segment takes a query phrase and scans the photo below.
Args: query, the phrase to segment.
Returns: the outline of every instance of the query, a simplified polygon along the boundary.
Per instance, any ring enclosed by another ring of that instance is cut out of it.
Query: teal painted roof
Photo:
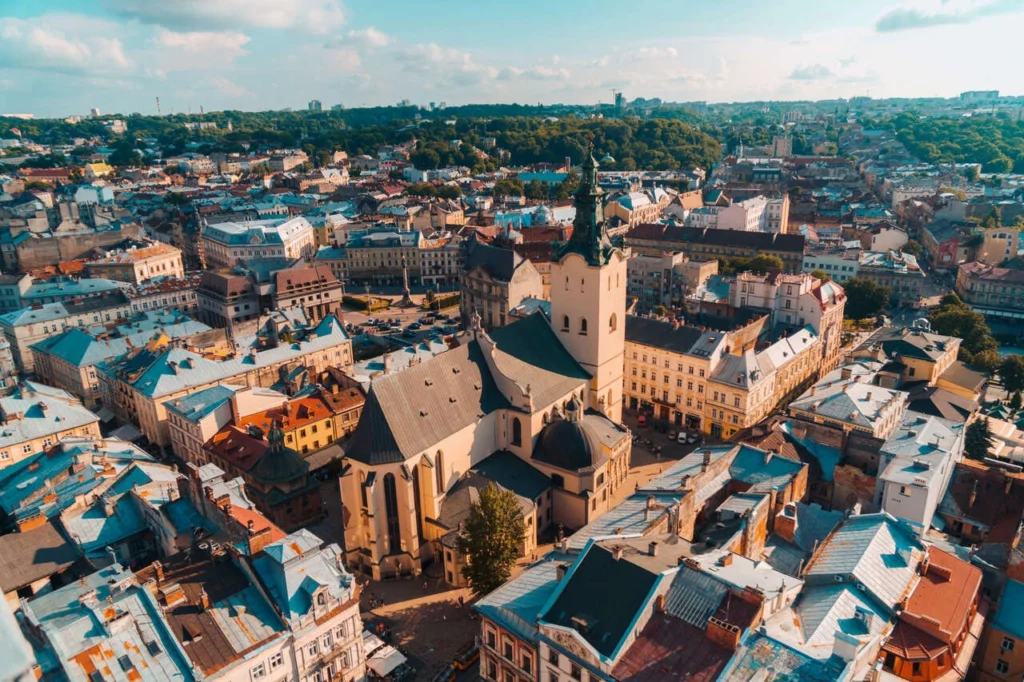
[[[1009,580],[1006,585],[1000,599],[999,606],[991,625],[993,629],[1000,631],[1018,639],[1024,639],[1024,583],[1013,580]]]
[[[219,384],[165,403],[165,407],[185,420],[196,423],[216,410],[230,400],[235,391],[233,387],[223,384]]]

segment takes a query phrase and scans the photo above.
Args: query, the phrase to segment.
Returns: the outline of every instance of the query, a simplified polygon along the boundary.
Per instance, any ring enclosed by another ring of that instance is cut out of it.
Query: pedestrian
[[[464,598],[461,594],[458,598],[459,606],[462,607],[464,606]]]

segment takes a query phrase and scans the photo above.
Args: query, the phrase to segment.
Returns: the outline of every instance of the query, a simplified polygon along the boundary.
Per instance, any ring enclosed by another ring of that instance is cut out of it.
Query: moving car
[[[466,670],[475,662],[479,659],[480,653],[478,644],[474,641],[467,644],[460,649],[456,654],[453,660],[453,666],[458,670]]]

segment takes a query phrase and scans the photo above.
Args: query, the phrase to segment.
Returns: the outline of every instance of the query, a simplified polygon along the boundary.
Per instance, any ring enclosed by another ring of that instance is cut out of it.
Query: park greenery
[[[953,292],[942,297],[940,304],[929,311],[927,316],[934,331],[939,334],[957,337],[962,340],[959,352],[959,359],[985,371],[993,371],[993,357],[985,351],[995,351],[998,345],[986,323],[983,315],[972,310]]]
[[[879,285],[872,280],[860,277],[854,277],[843,283],[847,299],[844,311],[844,317],[853,320],[865,319],[879,314],[889,303],[891,293],[889,288]]]
[[[475,596],[481,596],[489,593],[507,581],[519,555],[525,531],[525,526],[517,496],[511,491],[491,483],[479,491],[479,500],[472,503],[463,531],[457,538],[458,549],[469,559],[463,570],[463,574]]]
[[[944,118],[921,117],[911,112],[904,112],[886,121],[876,122],[878,126],[891,129],[910,152],[929,163],[967,163],[980,164],[984,173],[1024,173],[1024,122],[1012,119],[1003,114],[995,116]]]
[[[420,112],[414,107],[382,107],[322,112],[267,111],[261,112],[223,111],[196,116],[177,114],[159,117],[135,114],[82,120],[73,124],[60,119],[23,120],[0,117],[0,138],[14,137],[13,127],[25,138],[52,145],[69,145],[76,139],[100,139],[103,145],[76,147],[71,158],[58,155],[30,160],[33,167],[53,167],[80,162],[101,148],[110,154],[108,161],[113,166],[135,166],[159,149],[164,158],[190,151],[205,153],[242,153],[257,149],[300,148],[309,155],[313,166],[328,165],[332,152],[344,151],[351,155],[376,155],[381,147],[418,141],[409,159],[420,171],[461,164],[477,172],[495,171],[501,164],[524,165],[538,163],[562,164],[567,158],[574,164],[580,164],[591,141],[606,170],[687,170],[697,166],[708,170],[722,155],[717,139],[681,118],[595,118],[540,115],[544,108],[509,105],[483,105],[454,108],[437,113],[436,118],[416,120]],[[107,118],[122,118],[127,123],[128,133],[112,135],[102,123]],[[184,125],[199,120],[216,124],[216,128],[190,130]]]

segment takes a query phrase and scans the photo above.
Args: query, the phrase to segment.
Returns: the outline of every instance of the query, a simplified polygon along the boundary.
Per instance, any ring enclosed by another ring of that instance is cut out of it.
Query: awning
[[[375,654],[366,660],[367,667],[374,671],[379,677],[384,677],[402,665],[407,661],[406,657],[393,647],[389,645],[378,650]]]
[[[99,417],[102,422],[107,422],[111,421],[115,419],[115,415],[110,408],[104,406],[95,411],[95,414]]]

